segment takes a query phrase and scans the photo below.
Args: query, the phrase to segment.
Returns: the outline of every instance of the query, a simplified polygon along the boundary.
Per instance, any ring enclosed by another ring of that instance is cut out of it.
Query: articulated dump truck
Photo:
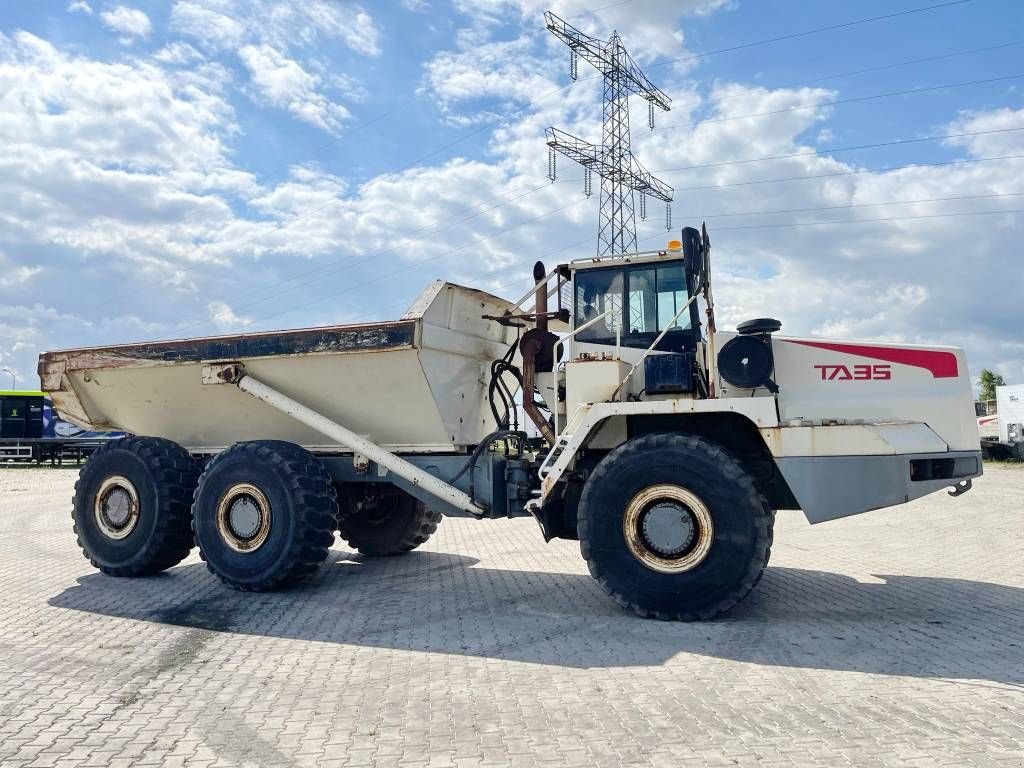
[[[534,517],[545,539],[576,539],[593,576],[613,599],[639,615],[678,620],[708,619],[732,607],[755,587],[769,559],[776,509],[800,509],[812,524],[900,504],[945,488],[960,496],[983,471],[966,358],[960,349],[872,342],[847,342],[781,336],[777,319],[750,319],[729,332],[716,330],[707,232],[688,228],[663,250],[581,259],[547,271],[538,263],[534,285],[518,303],[446,282],[432,283],[398,321],[49,352],[40,357],[40,380],[63,418],[91,430],[122,430],[131,435],[100,447],[82,469],[73,500],[73,523],[82,550],[96,568],[112,576],[142,576],[173,567],[197,546],[210,571],[233,589],[261,591],[286,587],[318,569],[337,534],[366,556],[400,555],[426,542],[444,516],[492,518]]]

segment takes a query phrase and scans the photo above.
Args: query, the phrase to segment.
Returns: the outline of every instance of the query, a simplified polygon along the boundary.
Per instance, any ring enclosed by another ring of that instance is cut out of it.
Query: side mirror
[[[699,290],[703,285],[705,273],[705,255],[704,240],[700,232],[692,227],[686,227],[682,230],[681,238],[685,260],[685,269],[691,286],[694,291]]]

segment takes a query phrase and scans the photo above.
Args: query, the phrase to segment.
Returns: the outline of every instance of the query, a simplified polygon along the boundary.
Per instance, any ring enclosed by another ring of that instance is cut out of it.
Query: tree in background
[[[979,375],[978,383],[979,387],[979,398],[981,401],[994,400],[996,397],[995,387],[1005,385],[1005,381],[1002,376],[988,369],[982,369]]]

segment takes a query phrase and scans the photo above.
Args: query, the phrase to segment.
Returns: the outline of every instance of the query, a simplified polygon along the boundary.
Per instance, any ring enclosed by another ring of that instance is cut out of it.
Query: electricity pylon
[[[578,59],[582,56],[603,75],[603,129],[601,145],[596,145],[552,127],[546,131],[549,154],[549,175],[554,182],[556,174],[556,151],[583,166],[585,175],[584,188],[587,195],[591,194],[591,174],[596,173],[601,179],[598,255],[636,251],[637,247],[634,193],[640,193],[640,218],[646,219],[646,198],[651,197],[666,202],[666,228],[671,229],[672,188],[648,172],[631,153],[628,102],[629,94],[639,95],[649,103],[649,125],[653,130],[655,108],[669,111],[671,99],[652,84],[626,50],[617,31],[606,41],[587,35],[550,11],[545,13],[546,27],[570,48],[570,77],[575,81],[578,76]]]

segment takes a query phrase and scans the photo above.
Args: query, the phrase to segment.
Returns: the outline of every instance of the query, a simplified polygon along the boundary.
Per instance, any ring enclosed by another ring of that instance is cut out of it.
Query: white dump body
[[[62,417],[88,429],[116,430],[168,438],[195,452],[218,451],[240,440],[281,439],[317,450],[345,450],[318,433],[232,387],[203,385],[203,363],[239,361],[254,377],[390,450],[409,452],[451,452],[476,444],[495,429],[486,394],[490,362],[506,353],[516,331],[481,317],[501,314],[512,307],[507,301],[477,290],[439,281],[428,287],[399,321],[50,352],[41,356],[39,370],[42,384]]]

